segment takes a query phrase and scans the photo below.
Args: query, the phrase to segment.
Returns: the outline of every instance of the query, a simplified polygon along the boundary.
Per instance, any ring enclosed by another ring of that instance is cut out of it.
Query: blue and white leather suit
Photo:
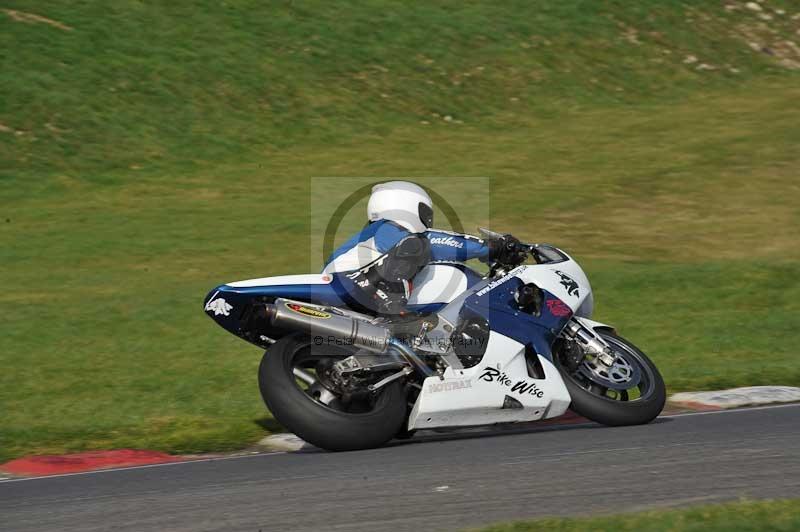
[[[352,281],[352,291],[362,291],[365,296],[357,298],[362,302],[368,299],[376,300],[374,305],[363,304],[383,313],[402,313],[408,296],[408,283],[421,268],[432,262],[463,262],[475,258],[487,261],[490,253],[490,246],[478,237],[445,231],[428,230],[423,233],[413,233],[392,221],[379,220],[371,223],[338,248],[326,262],[323,273],[350,273],[346,277]],[[402,249],[411,247],[421,250],[414,254],[404,253]],[[405,259],[414,256],[414,261]]]
[[[396,223],[386,220],[381,220],[371,223],[335,250],[326,262],[323,273],[346,272],[358,270],[367,266],[385,255],[405,238],[413,234]],[[432,229],[419,234],[430,242],[431,262],[463,262],[475,258],[486,260],[489,254],[489,247],[484,241],[474,236]]]

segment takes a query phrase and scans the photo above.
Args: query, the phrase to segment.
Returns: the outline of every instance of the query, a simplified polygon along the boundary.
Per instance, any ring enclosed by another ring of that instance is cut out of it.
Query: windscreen
[[[560,249],[553,246],[545,244],[541,244],[536,247],[536,258],[538,263],[543,264],[549,264],[563,262],[569,259]]]

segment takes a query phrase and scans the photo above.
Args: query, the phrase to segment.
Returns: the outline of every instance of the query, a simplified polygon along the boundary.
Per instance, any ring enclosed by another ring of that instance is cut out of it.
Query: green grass
[[[602,517],[582,518],[553,518],[493,526],[482,529],[482,532],[522,532],[544,530],[556,532],[595,532],[599,531],[620,532],[630,531],[653,532],[659,531],[682,532],[743,532],[747,531],[760,532],[788,532],[800,529],[800,500],[786,500],[755,502],[740,502],[678,510],[662,510]]]
[[[24,454],[127,446],[186,452],[238,449],[276,428],[260,402],[255,375],[261,353],[215,326],[199,308],[206,291],[223,281],[314,270],[320,266],[310,209],[322,195],[310,198],[312,176],[406,176],[436,187],[463,215],[467,229],[481,224],[566,248],[584,265],[595,288],[598,319],[612,322],[661,366],[670,391],[752,384],[800,384],[791,339],[800,327],[800,206],[800,78],[787,61],[800,60],[783,42],[800,28],[789,2],[769,2],[788,11],[766,23],[745,9],[726,11],[722,4],[668,1],[655,5],[575,1],[433,3],[411,7],[392,2],[248,2],[108,3],[10,2],[4,8],[45,16],[73,30],[0,13],[0,269],[5,288],[0,294],[0,460]],[[456,176],[487,176],[493,181],[487,201],[462,190]],[[751,50],[748,41],[770,47],[770,54]],[[354,210],[345,226],[360,223],[360,211]],[[348,191],[331,190],[329,201]]]

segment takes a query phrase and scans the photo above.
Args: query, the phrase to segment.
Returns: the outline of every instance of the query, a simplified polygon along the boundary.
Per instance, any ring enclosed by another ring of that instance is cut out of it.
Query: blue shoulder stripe
[[[333,252],[326,262],[326,265],[330,263],[359,244],[373,238],[377,250],[383,253],[387,252],[406,236],[409,232],[403,228],[387,220],[379,220],[369,224],[349,239]]]

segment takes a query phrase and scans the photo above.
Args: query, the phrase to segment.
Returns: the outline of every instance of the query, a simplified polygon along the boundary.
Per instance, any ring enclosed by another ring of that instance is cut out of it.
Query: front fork
[[[590,357],[604,366],[611,367],[615,360],[614,352],[606,342],[590,328],[583,325],[573,317],[567,324],[563,330],[563,334],[570,339],[576,342],[583,352],[583,357],[579,362],[583,362],[583,358]]]

